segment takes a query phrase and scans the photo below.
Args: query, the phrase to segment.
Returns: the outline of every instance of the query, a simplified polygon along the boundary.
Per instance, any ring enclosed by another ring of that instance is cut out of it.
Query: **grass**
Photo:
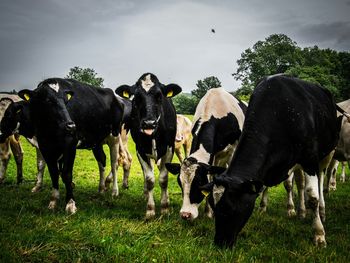
[[[325,226],[328,245],[325,249],[316,248],[312,242],[311,216],[304,220],[286,217],[286,196],[283,186],[274,187],[270,191],[268,210],[266,214],[260,215],[257,210],[260,199],[258,199],[255,211],[240,235],[235,250],[219,249],[213,246],[214,222],[201,215],[194,223],[182,221],[178,215],[181,205],[181,190],[177,185],[176,178],[169,174],[169,188],[171,207],[170,216],[160,216],[160,190],[157,184],[155,188],[155,198],[157,206],[156,218],[148,222],[144,220],[146,202],[143,196],[143,178],[140,166],[136,157],[134,143],[129,139],[130,149],[133,155],[133,161],[128,190],[120,189],[120,197],[112,199],[110,191],[102,195],[97,193],[98,185],[98,168],[91,151],[78,150],[74,168],[75,194],[78,210],[75,215],[67,215],[64,210],[64,187],[61,182],[61,198],[58,209],[54,212],[48,210],[51,185],[48,172],[44,173],[44,189],[38,193],[31,193],[36,174],[35,151],[26,141],[22,139],[25,154],[24,161],[24,183],[16,186],[16,173],[14,159],[10,160],[6,181],[0,188],[0,262],[345,262],[349,262],[350,234],[349,224],[350,216],[350,182],[338,183],[337,190],[326,197],[326,207],[327,219]],[[121,169],[119,169],[119,185],[121,189]]]

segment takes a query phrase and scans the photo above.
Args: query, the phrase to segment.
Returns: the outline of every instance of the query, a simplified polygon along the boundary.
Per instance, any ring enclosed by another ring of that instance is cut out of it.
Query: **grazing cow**
[[[183,162],[182,149],[183,148],[185,156],[185,158],[187,158],[190,151],[191,143],[191,131],[192,123],[189,118],[183,115],[178,114],[177,117],[177,129],[175,141],[175,153],[177,156],[181,164]]]
[[[339,140],[332,160],[327,171],[327,178],[326,191],[332,190],[336,190],[336,176],[338,161],[350,163],[350,123],[347,118],[343,118],[339,135]],[[350,112],[350,99],[336,104],[341,108],[347,112]],[[342,170],[341,181],[345,182],[345,171],[343,163],[342,165]]]
[[[0,173],[0,185],[4,181],[6,174],[8,163],[10,159],[11,155],[10,148],[13,153],[17,168],[17,184],[21,183],[23,180],[23,172],[22,167],[23,155],[23,151],[19,139],[19,135],[15,134],[8,137],[4,137],[0,142],[0,158],[1,162]],[[0,96],[0,121],[3,117],[6,109],[14,100],[18,101],[21,99],[16,95],[2,93]]]
[[[157,77],[151,73],[144,73],[133,86],[123,85],[116,89],[116,93],[125,98],[132,98],[132,110],[130,120],[127,125],[130,129],[131,135],[136,145],[137,156],[142,167],[144,178],[144,191],[147,201],[146,220],[155,217],[155,204],[153,196],[153,191],[155,180],[152,158],[158,166],[159,172],[159,182],[161,189],[161,214],[168,213],[169,203],[168,192],[167,188],[168,182],[168,173],[165,167],[165,163],[171,162],[173,156],[176,131],[176,112],[172,102],[171,98],[181,92],[181,87],[175,84],[171,84],[165,85],[160,83]]]
[[[198,208],[204,197],[199,188],[200,186],[212,180],[207,175],[213,172],[208,169],[211,165],[226,168],[231,159],[242,129],[244,120],[244,113],[246,106],[222,88],[214,88],[209,90],[200,101],[196,109],[193,121],[192,135],[193,139],[189,157],[185,159],[182,164],[167,164],[167,169],[174,174],[179,174],[178,181],[183,193],[183,201],[180,213],[181,218],[188,220],[194,220],[198,215]],[[206,214],[211,217],[211,209],[206,205]]]
[[[220,196],[211,195],[210,200],[214,206],[215,222],[215,245],[232,247],[235,243],[238,234],[244,226],[252,213],[256,199],[263,186],[275,186],[288,178],[288,171],[296,165],[303,167],[305,175],[306,204],[313,212],[314,219],[313,224],[315,232],[314,240],[317,245],[326,246],[325,232],[321,220],[325,215],[325,206],[323,196],[323,183],[324,173],[336,147],[340,128],[340,121],[337,117],[336,112],[337,107],[329,91],[319,86],[297,79],[281,75],[277,75],[266,78],[258,84],[253,93],[250,100],[241,137],[229,167],[225,172],[214,178],[213,182],[202,187],[204,192],[220,188],[224,193]]]
[[[23,99],[29,102],[30,115],[40,150],[47,164],[51,178],[53,190],[49,208],[54,209],[57,205],[57,201],[59,197],[58,185],[60,173],[66,188],[66,211],[69,213],[75,213],[77,209],[74,201],[72,182],[72,171],[77,148],[84,149],[92,149],[93,153],[99,164],[100,174],[103,174],[106,158],[103,150],[102,143],[107,140],[110,145],[114,145],[111,150],[112,157],[110,163],[116,163],[117,157],[117,144],[119,141],[118,135],[120,131],[123,113],[123,106],[115,96],[112,90],[106,89],[98,88],[73,80],[54,78],[42,81],[34,91],[28,90],[23,90],[19,92],[19,96]],[[104,188],[104,180],[100,179],[100,188]],[[114,188],[112,195],[118,195],[117,188]],[[116,175],[116,164],[112,169],[113,174]]]

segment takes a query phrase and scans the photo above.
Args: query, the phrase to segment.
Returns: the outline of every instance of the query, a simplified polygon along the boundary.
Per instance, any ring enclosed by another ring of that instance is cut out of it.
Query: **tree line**
[[[256,85],[266,76],[282,73],[321,85],[329,90],[333,95],[336,101],[339,102],[350,98],[350,52],[340,52],[330,49],[322,49],[317,46],[302,48],[298,46],[296,42],[284,34],[272,34],[262,41],[258,41],[251,47],[246,49],[237,61],[238,68],[232,75],[234,79],[241,82],[241,86],[235,91],[231,93],[240,99],[248,102],[251,95]],[[209,89],[222,86],[218,78],[213,75],[202,80],[198,80],[196,84],[197,88],[188,93],[182,93],[172,99],[178,113],[185,114],[194,114],[197,105],[199,101]],[[71,68],[67,78],[73,78],[99,87],[103,87],[103,78],[97,77],[97,73],[92,69],[75,67]]]

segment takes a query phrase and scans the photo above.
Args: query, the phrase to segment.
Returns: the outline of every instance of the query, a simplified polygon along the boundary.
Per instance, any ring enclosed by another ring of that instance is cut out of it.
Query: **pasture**
[[[24,184],[16,186],[15,163],[11,158],[5,183],[0,188],[0,262],[288,262],[348,262],[350,245],[350,184],[348,175],[346,184],[338,183],[337,190],[326,196],[326,230],[327,248],[323,249],[315,247],[312,242],[313,232],[309,215],[305,220],[286,217],[286,194],[282,185],[272,188],[270,192],[267,214],[258,214],[259,197],[253,215],[239,236],[236,248],[231,250],[213,247],[214,221],[206,218],[201,214],[195,222],[185,222],[178,217],[181,204],[181,191],[176,182],[176,177],[169,174],[169,189],[171,214],[167,216],[160,216],[160,193],[159,184],[155,186],[156,216],[155,220],[149,221],[144,220],[146,204],[143,194],[143,179],[142,172],[135,153],[135,146],[131,138],[129,142],[129,148],[133,156],[128,190],[121,189],[122,169],[118,170],[120,193],[118,198],[112,199],[110,191],[104,194],[98,194],[98,167],[91,151],[78,150],[75,162],[73,179],[76,186],[74,192],[79,212],[68,216],[64,210],[64,186],[60,181],[61,197],[58,208],[54,213],[47,208],[51,192],[51,184],[47,168],[45,172],[43,190],[38,193],[31,193],[36,173],[35,150],[22,138],[22,143],[25,152],[24,161]],[[108,150],[105,146],[105,151],[108,157]],[[200,211],[205,210],[203,205]]]

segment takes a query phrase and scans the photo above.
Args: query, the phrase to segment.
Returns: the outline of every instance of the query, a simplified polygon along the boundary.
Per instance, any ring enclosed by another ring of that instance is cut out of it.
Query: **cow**
[[[11,103],[6,110],[0,126],[1,130],[0,142],[16,135],[15,132],[23,136],[25,136],[29,143],[36,149],[37,161],[37,168],[38,170],[36,183],[32,190],[33,193],[41,190],[42,186],[44,173],[46,164],[44,159],[41,154],[34,132],[34,128],[30,119],[29,107],[29,103],[26,101],[12,102]],[[118,164],[123,167],[124,171],[123,187],[127,186],[131,163],[132,158],[130,153],[127,148],[127,131],[122,128],[119,138],[119,151]],[[100,172],[100,180],[99,191],[102,192],[108,188],[113,179],[113,175],[112,170],[106,179],[103,186],[104,171]],[[108,145],[112,152],[115,145],[116,141],[108,135],[102,143]],[[111,171],[115,165],[115,161],[111,163]],[[118,189],[114,190],[114,195],[117,195]],[[110,158],[113,159],[113,153]],[[22,169],[21,165],[20,169]]]
[[[314,241],[317,246],[326,246],[325,232],[321,219],[325,219],[325,205],[323,195],[323,185],[324,173],[337,145],[340,127],[340,121],[337,117],[337,107],[329,91],[317,85],[294,78],[282,75],[269,76],[261,81],[253,91],[245,117],[244,127],[237,147],[228,169],[214,178],[213,182],[205,185],[201,188],[204,192],[221,190],[221,196],[210,194],[210,201],[214,207],[215,223],[215,244],[221,247],[232,247],[236,242],[237,236],[248,220],[252,213],[256,199],[263,186],[275,186],[288,178],[288,172],[296,166],[302,168],[305,174],[305,182],[306,204],[313,212],[313,227],[315,231]]]
[[[183,115],[177,114],[177,129],[175,141],[175,153],[177,156],[181,164],[183,162],[182,147],[184,151],[185,158],[187,158],[190,151],[191,143],[191,131],[192,123],[189,118]]]
[[[344,162],[350,163],[350,123],[347,118],[343,118],[339,135],[339,140],[332,160],[327,171],[327,177],[326,192],[329,192],[329,190],[336,190],[336,174],[337,170],[338,162],[342,162],[342,166],[341,181],[344,182],[345,180],[345,175]],[[350,112],[350,98],[337,104],[339,107],[347,112]],[[338,117],[340,114],[338,112]]]
[[[209,169],[210,166],[226,168],[231,159],[242,130],[244,119],[244,113],[246,106],[221,87],[210,89],[202,98],[197,106],[193,120],[192,135],[193,139],[189,157],[185,159],[182,164],[167,164],[167,169],[172,173],[178,175],[178,181],[183,193],[183,201],[180,213],[181,218],[188,220],[193,220],[198,217],[198,208],[204,197],[199,188],[202,185],[208,183],[212,179],[207,175],[216,172]],[[211,217],[212,213],[208,204],[205,209],[207,216]]]
[[[136,145],[137,156],[143,171],[144,179],[144,193],[147,200],[147,205],[145,219],[147,220],[155,217],[155,204],[153,194],[155,179],[152,159],[157,164],[159,171],[159,184],[161,188],[161,213],[166,215],[169,211],[168,182],[168,173],[165,167],[165,163],[171,162],[174,151],[174,145],[176,133],[176,111],[171,99],[182,91],[181,87],[176,84],[163,85],[153,73],[144,73],[133,86],[125,85],[120,86],[114,91],[120,96],[124,98],[128,98],[132,100],[132,109],[130,119],[127,125],[130,129],[131,135]]]
[[[72,171],[75,157],[76,149],[92,149],[94,155],[99,164],[100,174],[103,174],[106,158],[103,151],[102,142],[107,140],[110,145],[114,145],[111,150],[112,157],[110,162],[116,164],[117,157],[117,144],[119,140],[118,136],[120,132],[123,115],[123,106],[116,97],[111,89],[98,88],[71,79],[51,78],[41,82],[35,90],[22,90],[18,93],[21,98],[29,103],[30,116],[39,147],[48,167],[52,183],[52,191],[51,200],[49,204],[49,209],[55,209],[59,198],[59,174],[65,184],[66,192],[66,211],[73,215],[77,210],[73,194],[72,175]],[[100,178],[100,188],[104,188],[104,179]],[[114,187],[112,194],[117,195],[118,193],[117,188]],[[116,165],[112,169],[113,174],[116,174]],[[116,179],[114,183],[116,186]]]
[[[0,184],[2,184],[5,179],[8,163],[10,159],[11,155],[12,150],[16,164],[17,170],[17,184],[20,184],[23,180],[23,172],[22,168],[23,156],[23,150],[20,143],[18,134],[15,134],[8,137],[4,138],[0,141],[0,158],[1,162],[0,173]],[[2,93],[0,96],[1,97],[0,102],[0,120],[3,118],[6,108],[15,100],[19,101],[21,99],[17,96],[12,94],[6,94]]]

